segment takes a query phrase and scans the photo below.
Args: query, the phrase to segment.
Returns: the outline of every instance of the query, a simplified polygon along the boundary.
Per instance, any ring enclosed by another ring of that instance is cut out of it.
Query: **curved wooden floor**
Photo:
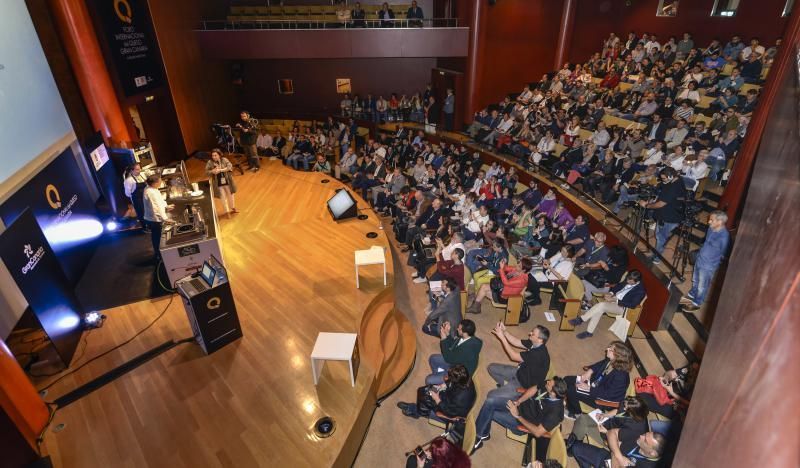
[[[238,177],[237,207],[243,212],[221,222],[223,252],[245,338],[210,356],[204,356],[197,345],[185,343],[58,412],[45,438],[45,447],[57,467],[120,467],[285,466],[298,467],[351,466],[378,399],[401,383],[413,365],[416,343],[410,323],[394,306],[392,255],[387,251],[388,288],[383,286],[381,267],[361,267],[361,289],[355,289],[353,251],[376,245],[390,247],[385,232],[378,229],[379,219],[368,209],[369,220],[332,221],[324,203],[341,184],[333,178],[325,185],[320,174],[296,172],[275,161],[264,161],[261,172]],[[130,344],[93,363],[52,387],[46,399],[50,401],[162,342],[192,335],[180,300],[175,299],[160,322]],[[85,354],[73,367],[128,338],[155,317],[168,304],[166,299],[137,303],[105,311],[108,318],[105,327],[89,334]],[[359,343],[362,359],[355,387],[351,387],[346,363],[326,363],[318,387],[313,385],[309,357],[319,331],[340,332],[360,331]],[[317,439],[311,429],[314,421],[326,414],[337,420],[336,432],[328,439]],[[370,230],[380,234],[375,240],[364,237]],[[57,434],[51,430],[61,423],[67,426]],[[203,169],[192,164],[189,171],[196,174]]]

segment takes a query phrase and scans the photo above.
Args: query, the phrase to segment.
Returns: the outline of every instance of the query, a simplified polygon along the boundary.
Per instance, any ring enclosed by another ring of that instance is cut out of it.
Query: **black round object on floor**
[[[330,437],[334,433],[336,426],[335,422],[332,418],[328,416],[324,416],[315,422],[314,427],[314,432],[318,437],[325,438]]]
[[[325,184],[330,182],[330,180],[328,179],[323,179],[322,178],[321,183]]]
[[[378,237],[378,234],[375,232],[368,232],[366,235],[366,237],[371,239],[374,238]]]
[[[368,215],[362,214],[361,214],[356,217],[360,220],[364,220],[368,219]]]

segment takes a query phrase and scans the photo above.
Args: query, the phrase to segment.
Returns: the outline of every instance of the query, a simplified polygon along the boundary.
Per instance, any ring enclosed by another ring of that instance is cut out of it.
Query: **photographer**
[[[241,111],[240,116],[241,121],[234,126],[240,130],[239,141],[248,160],[249,170],[253,172],[260,170],[260,161],[256,145],[258,129],[258,120],[251,118],[249,112],[245,111]]]
[[[475,388],[467,368],[461,364],[456,364],[448,369],[442,385],[431,386],[427,385],[419,388],[417,392],[417,404],[412,403],[398,402],[397,405],[405,416],[417,419],[421,416],[428,417],[442,421],[437,412],[448,419],[465,418],[476,401],[477,396]]]
[[[683,210],[681,200],[685,195],[684,183],[677,177],[677,172],[670,167],[663,169],[659,175],[661,182],[657,190],[657,195],[654,201],[639,200],[639,205],[644,208],[653,210],[654,217],[658,224],[656,228],[656,244],[655,249],[660,255],[664,250],[665,246],[672,232],[683,219]],[[652,263],[659,264],[661,260],[654,255]]]

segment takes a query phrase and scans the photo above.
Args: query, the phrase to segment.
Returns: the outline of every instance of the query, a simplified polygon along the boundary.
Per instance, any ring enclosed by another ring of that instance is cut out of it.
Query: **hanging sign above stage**
[[[118,77],[126,96],[131,96],[160,87],[162,83],[162,77],[159,51],[155,44],[155,35],[152,28],[145,0],[93,0],[94,9],[98,15],[102,24],[103,35],[115,65]]]

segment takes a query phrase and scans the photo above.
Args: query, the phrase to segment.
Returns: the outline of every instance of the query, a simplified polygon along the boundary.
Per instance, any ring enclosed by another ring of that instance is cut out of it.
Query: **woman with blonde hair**
[[[633,367],[632,351],[623,341],[613,341],[605,350],[605,358],[591,365],[583,367],[583,374],[576,376],[569,376],[565,378],[567,385],[567,403],[568,417],[572,418],[582,413],[580,404],[581,402],[593,408],[608,409],[618,408],[624,400],[630,381],[630,372]]]
[[[221,198],[225,209],[225,213],[230,217],[230,213],[239,213],[235,206],[234,195],[236,191],[236,187],[233,175],[233,167],[230,161],[223,156],[222,150],[216,148],[211,151],[211,159],[207,162],[205,170],[207,176],[211,178],[211,185],[215,198]]]

